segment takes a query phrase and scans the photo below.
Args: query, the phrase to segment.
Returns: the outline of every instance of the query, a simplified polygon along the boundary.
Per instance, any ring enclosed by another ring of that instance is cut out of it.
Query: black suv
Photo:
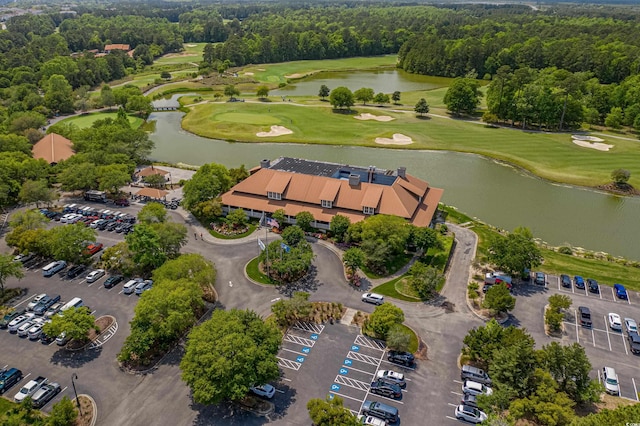
[[[66,273],[67,278],[72,279],[77,277],[81,274],[86,270],[86,266],[84,265],[76,265],[69,269],[67,273],[67,275]]]
[[[387,358],[388,361],[394,363],[402,365],[409,366],[413,365],[415,358],[413,354],[407,352],[395,351],[389,351]]]
[[[578,307],[579,313],[579,320],[581,325],[585,327],[589,327],[589,329],[592,325],[591,314],[589,308],[582,306]]]
[[[567,287],[570,288],[572,284],[571,282],[571,278],[567,275],[566,274],[562,274],[561,277],[561,282],[563,287]]]
[[[589,279],[591,278],[587,279],[587,284],[589,291],[595,293],[599,293],[599,287],[598,282],[594,279]]]
[[[640,354],[640,335],[636,332],[629,332],[628,334],[628,338],[631,352],[635,354]]]
[[[396,384],[391,384],[382,380],[378,380],[371,383],[370,390],[371,393],[377,394],[391,398],[400,398],[402,394],[401,388]]]
[[[124,277],[121,275],[114,275],[107,278],[104,283],[104,287],[107,288],[111,288],[122,281],[123,281]]]

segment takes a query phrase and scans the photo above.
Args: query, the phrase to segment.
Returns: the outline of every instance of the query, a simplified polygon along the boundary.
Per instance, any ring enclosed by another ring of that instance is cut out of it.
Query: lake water
[[[407,172],[426,180],[433,186],[445,188],[443,202],[458,207],[461,211],[509,231],[518,226],[528,226],[536,236],[553,245],[570,244],[592,250],[600,250],[634,259],[640,259],[638,244],[640,240],[640,198],[624,198],[580,188],[553,184],[531,176],[512,167],[472,154],[437,151],[423,151],[358,147],[265,143],[232,143],[199,137],[182,130],[180,125],[183,113],[179,112],[152,113],[150,120],[157,120],[156,131],[151,137],[156,146],[151,158],[162,161],[200,165],[214,161],[233,168],[243,164],[248,168],[258,165],[262,158],[272,159],[282,156],[298,157],[340,163],[394,169],[400,166],[407,166]]]

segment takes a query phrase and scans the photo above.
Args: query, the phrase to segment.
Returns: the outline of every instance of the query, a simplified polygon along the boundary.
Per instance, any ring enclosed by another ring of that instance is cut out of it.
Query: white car
[[[268,398],[272,398],[273,397],[275,393],[275,389],[272,385],[268,384],[263,384],[265,385],[251,387],[250,389],[254,394]]]
[[[361,296],[362,301],[369,303],[371,303],[376,305],[380,305],[385,302],[384,301],[384,296],[374,293],[366,293]]]
[[[44,320],[40,318],[34,318],[24,323],[17,329],[17,333],[19,337],[24,337],[28,336],[28,333],[31,328],[44,322]]]
[[[609,313],[608,315],[608,319],[610,328],[617,331],[621,331],[622,329],[621,317],[618,314],[614,313]]]
[[[103,269],[97,269],[87,274],[86,279],[87,283],[92,283],[96,281],[105,275],[105,270]]]
[[[402,388],[406,387],[406,383],[403,374],[390,370],[379,370],[377,373],[377,378],[385,381],[394,383],[398,385]]]
[[[27,333],[29,340],[36,340],[40,337],[42,333],[42,329],[45,323],[50,322],[52,321],[39,321],[41,322],[34,323]]]
[[[460,405],[456,406],[455,415],[456,418],[476,424],[485,421],[487,418],[487,414],[481,411],[476,408],[466,405]]]
[[[8,325],[8,331],[11,333],[16,333],[19,327],[23,325],[26,322],[31,320],[34,316],[34,314],[24,314],[26,315],[21,315],[12,320]]]
[[[103,219],[97,219],[93,221],[89,224],[90,229],[91,228],[95,228],[94,229],[104,221]]]
[[[136,278],[138,279],[133,279],[124,284],[123,289],[123,293],[126,294],[130,294],[134,293],[136,287],[139,283],[143,281],[141,278]]]
[[[358,419],[360,423],[364,425],[375,426],[387,426],[388,423],[384,420],[372,416],[358,415],[357,419]]]
[[[625,318],[624,320],[627,333],[636,333],[638,332],[636,320],[629,318]]]
[[[462,390],[463,394],[479,395],[481,394],[492,395],[492,389],[480,383],[470,380],[466,380],[462,386]]]
[[[32,311],[35,307],[43,298],[47,296],[47,294],[43,293],[34,297],[31,302],[27,305],[27,310]]]

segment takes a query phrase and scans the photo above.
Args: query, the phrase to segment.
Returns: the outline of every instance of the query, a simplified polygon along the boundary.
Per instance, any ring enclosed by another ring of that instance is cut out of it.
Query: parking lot
[[[364,401],[369,400],[377,401],[396,407],[399,411],[400,421],[396,424],[421,424],[422,420],[420,408],[422,404],[420,394],[425,390],[426,380],[418,360],[415,369],[400,366],[387,361],[385,347],[382,342],[360,335],[358,328],[339,324],[323,325],[296,323],[284,336],[282,347],[278,355],[282,375],[281,382],[274,384],[277,391],[274,401],[277,411],[293,424],[308,424],[308,416],[304,406],[310,398],[341,397],[345,406],[355,414],[359,413]],[[371,383],[379,370],[393,370],[404,374],[407,385],[402,391],[402,398],[394,399],[372,394],[369,390]],[[290,407],[286,401],[292,402],[299,407]]]
[[[617,303],[621,305],[639,303],[640,299],[635,292],[627,290],[628,298],[627,300],[617,298],[612,286],[599,284],[598,286],[599,290],[598,292],[591,292],[586,287],[583,289],[576,288],[573,278],[571,287],[562,287],[559,276],[551,275],[547,275],[547,286],[550,288],[554,288],[564,294],[571,295],[584,296],[590,298],[597,298],[599,299]]]

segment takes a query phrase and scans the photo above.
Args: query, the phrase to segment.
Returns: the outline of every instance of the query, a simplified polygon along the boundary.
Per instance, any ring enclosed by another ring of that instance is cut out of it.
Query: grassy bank
[[[604,259],[588,258],[562,254],[550,248],[540,247],[545,262],[537,269],[547,273],[560,274],[564,273],[571,276],[578,275],[598,280],[602,284],[611,285],[618,282],[624,284],[627,288],[640,291],[640,268],[621,264],[622,260],[618,259],[611,261]],[[447,220],[454,223],[470,223],[471,228],[478,236],[478,251],[476,260],[485,263],[489,239],[497,232],[488,225],[474,220],[468,216],[450,207],[444,206],[443,208],[448,214]]]
[[[364,107],[356,106],[351,113],[335,113],[330,107],[267,103],[232,103],[220,102],[193,106],[181,124],[186,130],[205,137],[248,142],[290,142],[337,145],[354,145],[382,147],[374,142],[377,137],[390,137],[396,132],[412,137],[414,144],[401,146],[391,145],[392,148],[445,150],[477,153],[522,167],[548,180],[586,186],[596,186],[610,181],[611,170],[621,167],[629,169],[632,177],[630,183],[636,187],[640,186],[640,144],[634,141],[606,139],[606,143],[616,145],[610,152],[604,152],[578,146],[572,143],[570,134],[553,134],[526,132],[514,129],[490,128],[480,124],[459,120],[435,117],[420,119],[412,113],[391,112],[389,108]],[[256,133],[270,130],[271,125],[280,125],[292,130],[293,134],[271,137],[258,137]],[[395,119],[389,122],[363,121],[354,119],[355,114],[365,112],[389,116]]]
[[[91,127],[95,121],[110,118],[115,120],[117,117],[117,113],[115,110],[110,112],[97,112],[80,115],[68,118],[60,121],[60,123],[73,124],[82,129],[83,128]],[[137,128],[143,124],[144,120],[137,116],[132,115],[128,115],[129,122],[133,128]]]

